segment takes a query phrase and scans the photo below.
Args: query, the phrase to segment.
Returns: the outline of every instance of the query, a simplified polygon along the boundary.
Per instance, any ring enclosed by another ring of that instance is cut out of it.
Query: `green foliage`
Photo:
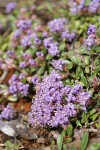
[[[84,2],[85,6],[89,6],[89,5],[92,0],[84,0],[85,4]]]
[[[86,113],[84,112],[83,111],[82,116],[81,123],[86,123],[87,121]]]
[[[13,102],[17,101],[17,97],[12,96],[8,96],[8,100]]]
[[[84,132],[83,137],[82,135],[81,146],[81,150],[85,150],[88,143],[89,137],[89,133],[88,132]]]
[[[70,149],[71,150],[77,150],[75,146],[73,144]]]
[[[73,133],[73,129],[72,125],[69,125],[67,129],[66,130],[68,136],[71,137]]]
[[[57,140],[57,144],[58,150],[62,150],[63,142],[63,138],[62,134],[59,134]]]
[[[100,143],[95,143],[97,144],[94,144],[91,146],[89,150],[100,150]]]
[[[19,149],[19,145],[15,144],[13,144],[9,141],[7,141],[3,144],[5,144],[5,149],[3,150],[18,150]]]

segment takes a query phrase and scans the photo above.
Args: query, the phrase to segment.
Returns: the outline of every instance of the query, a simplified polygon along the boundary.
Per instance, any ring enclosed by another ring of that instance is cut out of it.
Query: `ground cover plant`
[[[100,95],[99,91],[100,85],[100,78],[99,80],[100,71],[100,0],[76,0],[66,1],[64,0],[56,2],[56,0],[38,2],[34,0],[25,3],[22,1],[10,2],[1,7],[3,7],[0,14],[1,21],[0,19],[0,132],[1,138],[0,142],[1,149],[16,149],[57,150],[83,150],[87,149],[92,150],[92,149],[97,150],[100,148],[100,135],[99,137],[100,129]]]

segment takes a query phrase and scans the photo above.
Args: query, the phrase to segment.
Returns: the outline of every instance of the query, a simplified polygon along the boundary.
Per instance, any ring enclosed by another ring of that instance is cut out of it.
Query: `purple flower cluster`
[[[15,56],[15,52],[11,50],[8,50],[7,53],[9,57],[14,58]]]
[[[79,103],[80,107],[81,105],[82,110],[86,111],[86,107],[88,104],[91,97],[91,96],[88,92],[84,92],[83,89],[83,87],[79,84],[78,84],[74,86],[71,90],[68,96],[68,99],[66,99],[70,102],[75,102]]]
[[[84,12],[87,8],[84,3],[84,0],[81,0],[81,1],[78,7],[78,11],[80,11],[84,10]]]
[[[72,14],[77,14],[82,11],[85,11],[83,12],[87,11],[91,13],[96,13],[97,11],[100,7],[100,0],[92,0],[89,5],[90,6],[85,6],[85,2],[86,1],[82,0],[81,1],[79,5],[75,2],[73,0],[70,2],[71,8],[72,9],[70,9]]]
[[[33,84],[37,85],[40,79],[38,76],[34,76],[34,78],[33,76],[31,80]]]
[[[15,96],[22,95],[23,96],[27,96],[29,87],[29,84],[25,84],[21,82],[21,79],[25,77],[21,75],[23,74],[21,74],[18,78],[18,76],[14,74],[9,81],[9,92]]]
[[[17,22],[17,26],[20,30],[24,31],[22,30],[29,29],[32,25],[32,20],[19,20],[18,24]]]
[[[62,32],[62,38],[65,38],[66,39],[67,37],[68,41],[73,42],[71,41],[75,38],[76,34],[74,33],[70,33],[68,32],[70,31],[66,30]]]
[[[74,15],[78,13],[78,6],[76,2],[71,2],[73,1],[70,2],[71,8],[70,7],[71,14],[75,14]]]
[[[54,19],[54,20],[49,22],[48,24],[48,28],[49,27],[51,32],[61,32],[64,28],[64,26],[67,21],[65,18],[57,18],[59,19]]]
[[[21,40],[21,45],[24,47],[30,47],[32,45],[32,41],[31,40],[30,35],[26,35],[28,36],[24,36]]]
[[[36,65],[36,63],[34,59],[30,59],[25,61],[20,62],[19,67],[23,69],[30,66],[31,67],[35,67]]]
[[[65,63],[65,61],[63,60],[53,60],[51,63],[55,69],[62,71],[63,71],[63,66]]]
[[[43,57],[45,55],[41,52],[37,51],[36,54],[37,57]]]
[[[14,32],[14,37],[20,37],[21,33],[21,31],[22,30],[18,29]]]
[[[8,13],[12,12],[15,8],[17,4],[16,2],[9,2],[6,6],[6,12]]]
[[[88,35],[92,34],[96,34],[96,26],[94,25],[89,25],[88,32],[87,33]]]
[[[26,61],[22,61],[24,62],[20,62],[19,67],[23,69],[27,67],[28,65]]]
[[[98,9],[99,7],[100,9],[100,0],[92,0],[89,5],[88,7],[88,11],[92,13],[96,13]],[[84,4],[84,0],[82,0],[79,6],[79,10],[86,9],[86,6]]]
[[[53,56],[55,56],[59,54],[58,45],[58,43],[57,42],[53,42],[53,38],[51,37],[44,39],[43,43],[46,48],[48,49],[48,53]]]
[[[41,44],[41,40],[38,38],[37,34],[33,33],[29,34],[25,36],[21,39],[21,45],[24,47],[32,47],[33,44],[37,45]],[[32,41],[33,41],[33,42],[32,43]]]
[[[87,39],[84,40],[84,45],[88,48],[86,49],[90,50],[92,46],[96,45],[96,34],[95,36],[96,32],[96,26],[94,25],[90,25],[87,33],[88,35]]]
[[[0,115],[0,119],[5,119],[10,121],[10,120],[14,119],[16,115],[16,111],[9,105],[7,105],[5,109],[4,107],[4,109],[1,113]]]
[[[97,11],[100,7],[100,0],[94,0],[90,3],[89,8],[89,12],[96,13]]]
[[[69,119],[77,114],[77,108],[78,106],[79,110],[86,110],[86,106],[87,106],[90,99],[90,95],[88,92],[84,92],[84,91],[81,85],[77,84],[76,86],[72,88],[69,86],[64,86],[63,82],[61,81],[61,77],[57,72],[53,70],[50,75],[44,78],[42,82],[37,84],[38,88],[37,92],[36,90],[36,95],[32,105],[31,107],[31,111],[29,114],[29,121],[34,127],[38,125],[43,126],[45,126],[58,127],[59,125],[63,127],[69,123]]]
[[[23,59],[27,60],[32,59],[32,55],[29,53],[24,53],[23,55]]]

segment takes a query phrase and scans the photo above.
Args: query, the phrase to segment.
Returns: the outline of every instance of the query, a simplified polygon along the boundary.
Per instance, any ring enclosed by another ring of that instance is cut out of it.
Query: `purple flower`
[[[24,73],[20,73],[19,77],[19,81],[20,80],[26,77],[26,74]]]
[[[0,69],[2,65],[2,60],[0,60]]]
[[[8,50],[7,52],[8,56],[14,58],[15,56],[15,52],[11,50]]]
[[[33,56],[29,53],[24,53],[23,56],[24,59],[27,60],[31,59],[32,57]]]
[[[52,43],[48,49],[48,53],[53,56],[59,55],[58,44],[59,43]]]
[[[53,42],[53,38],[51,37],[47,38],[46,37],[43,41],[44,46],[47,48],[51,47],[50,46]]]
[[[32,83],[36,85],[36,83],[37,85],[39,81],[39,77],[38,76],[34,76],[34,78],[33,76],[31,80],[32,82]]]
[[[27,96],[29,87],[29,84],[24,84],[20,82],[18,82],[17,85],[18,90],[21,95],[26,96]]]
[[[31,107],[31,111],[29,114],[29,121],[34,127],[38,125],[41,126],[43,126],[58,127],[59,125],[63,127],[69,123],[70,119],[70,117],[74,117],[76,114],[77,107],[75,106],[79,106],[79,109],[84,111],[85,110],[86,112],[86,107],[88,104],[91,96],[88,92],[84,92],[83,87],[79,84],[78,84],[72,88],[69,86],[65,86],[61,80],[61,76],[55,71],[53,70],[49,76],[45,77],[41,83],[37,83],[36,86],[39,89],[36,91],[36,95],[35,98]],[[83,99],[82,97],[83,95]]]
[[[25,77],[24,74],[20,74],[19,77],[17,75],[13,75],[9,81],[9,92],[15,96],[20,96],[18,95],[27,96],[29,87],[29,84],[26,84],[22,83],[21,79]]]
[[[43,42],[44,46],[48,49],[48,53],[53,56],[55,56],[59,54],[58,45],[58,43],[57,42],[53,42],[53,38],[51,37],[44,39]]]
[[[65,18],[58,18],[60,19],[55,19],[51,21],[48,23],[48,27],[49,27],[51,32],[61,32],[64,28],[64,26],[67,21]]]
[[[70,3],[71,5],[71,9],[70,7],[71,14],[75,15],[79,13],[78,6],[76,2],[72,2]]]
[[[17,22],[17,26],[20,30],[24,31],[22,30],[29,29],[32,25],[32,21],[30,20],[19,20],[18,24]]]
[[[24,47],[30,47],[35,46],[31,44],[40,45],[41,43],[41,41],[38,37],[36,33],[31,33],[33,34],[29,34],[25,36],[21,39],[21,45]]]
[[[96,45],[96,40],[94,35],[89,35],[87,39],[84,40],[84,45],[88,48],[86,49],[90,50],[92,46]]]
[[[19,67],[23,69],[27,67],[27,63],[28,62],[24,61],[20,63],[19,66]]]
[[[39,45],[41,44],[41,40],[37,37],[35,38],[34,39],[34,44]]]
[[[88,32],[87,33],[88,35],[92,34],[96,34],[96,26],[91,24],[90,26],[89,24]]]
[[[48,32],[46,31],[45,30],[42,34],[43,37],[48,37]]]
[[[7,105],[5,109],[4,107],[4,109],[1,113],[0,115],[0,119],[5,119],[10,121],[10,120],[14,119],[16,115],[16,111],[9,105]]]
[[[29,59],[28,63],[29,63],[30,66],[35,66],[35,60],[33,59]]]
[[[45,55],[41,52],[37,51],[36,54],[37,57],[43,57]]]
[[[21,33],[21,31],[22,30],[18,29],[14,32],[14,37],[20,37]]]
[[[68,29],[67,31],[66,29],[63,33],[62,31],[62,38],[67,38],[69,42],[70,40],[70,42],[75,38],[76,34],[74,33],[69,33]]]
[[[57,69],[63,71],[63,66],[65,63],[65,61],[63,60],[53,60],[51,63],[55,69]]]
[[[84,40],[84,46],[87,47],[88,50],[90,50],[92,46],[95,46],[96,44],[96,34],[95,36],[96,32],[96,26],[94,25],[90,25],[87,33],[88,35],[87,39]]]
[[[78,7],[79,11],[85,10],[86,8],[84,4],[84,0],[81,0],[81,1]]]
[[[6,6],[6,12],[8,13],[12,12],[15,8],[17,4],[16,2],[9,2]]]
[[[90,3],[89,8],[89,12],[96,13],[97,11],[100,7],[100,0],[94,0]]]
[[[24,47],[30,47],[32,44],[30,36],[28,35],[29,36],[24,36],[21,40],[21,45]]]

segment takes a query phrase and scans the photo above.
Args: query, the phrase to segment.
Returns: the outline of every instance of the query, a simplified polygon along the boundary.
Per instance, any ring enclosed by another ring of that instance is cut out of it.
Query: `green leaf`
[[[43,66],[40,68],[39,69],[37,73],[38,75],[42,75],[44,73],[45,69],[45,67]]]
[[[77,150],[75,146],[73,144],[70,149],[71,150]]]
[[[73,132],[73,128],[72,125],[69,125],[66,131],[68,136],[71,137]]]
[[[68,143],[72,142],[72,138],[67,138],[66,143]]]
[[[57,144],[58,150],[62,150],[63,140],[63,138],[61,134],[59,134],[57,140]]]
[[[87,132],[85,132],[82,137],[81,144],[81,150],[85,150],[87,146],[89,138],[89,133]]]
[[[76,70],[76,73],[79,78],[82,72],[82,69],[79,65]]]
[[[9,43],[4,43],[6,44],[3,44],[1,48],[3,51],[7,48],[8,44]]]
[[[72,69],[73,68],[73,64],[72,61],[69,65],[68,63],[68,69]]]
[[[90,57],[89,56],[85,56],[85,59],[84,60],[86,65],[88,65],[90,60]]]
[[[99,111],[98,113],[94,114],[90,117],[92,120],[93,121],[97,120],[95,119],[100,115]]]
[[[87,118],[94,114],[96,111],[96,109],[93,109],[87,114]]]
[[[87,121],[87,117],[85,112],[83,112],[82,115],[81,123],[86,123]]]
[[[12,96],[8,96],[8,100],[12,101],[13,102],[17,101],[17,97]]]
[[[84,0],[84,4],[85,6],[89,6],[92,0]]]
[[[66,134],[66,130],[62,130],[62,138],[65,138]]]
[[[66,45],[67,44],[63,43],[59,46],[59,50],[62,51],[65,49]]]
[[[65,143],[63,146],[63,150],[68,150],[67,147],[67,145]]]
[[[81,77],[81,81],[84,85],[85,86],[87,87],[87,82],[86,78],[82,73]]]
[[[8,139],[5,143],[5,146],[10,147],[11,145],[11,143]]]
[[[8,139],[5,143],[5,150],[9,150],[13,149],[14,150],[18,150],[19,149],[19,145],[15,144],[12,144]]]
[[[46,57],[46,60],[51,60],[53,58],[49,53]]]
[[[89,69],[88,65],[85,69],[85,72],[88,73],[89,73]]]
[[[79,54],[87,54],[87,52],[86,48],[79,48],[78,51]]]
[[[79,65],[78,59],[73,55],[69,55],[69,57],[71,60],[73,62],[78,65]]]
[[[100,150],[100,143],[95,143],[97,144],[94,144],[91,146],[89,150]]]
[[[79,120],[76,121],[77,126],[82,127],[82,126]]]

